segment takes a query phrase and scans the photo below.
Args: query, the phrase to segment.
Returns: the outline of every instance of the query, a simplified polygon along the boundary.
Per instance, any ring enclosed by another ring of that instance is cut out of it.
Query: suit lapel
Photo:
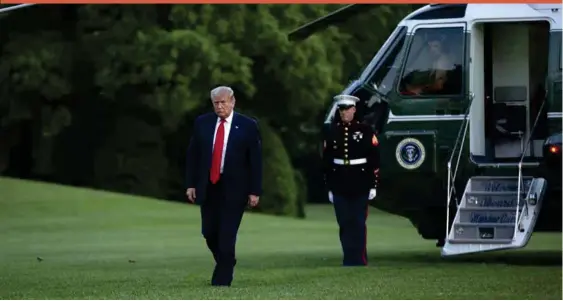
[[[204,137],[210,137],[209,142],[208,140],[207,147],[208,151],[207,152],[209,155],[210,160],[211,160],[213,149],[213,144],[214,137],[217,118],[218,117],[214,114],[210,115],[212,116],[207,121],[207,123],[203,130],[205,130]]]
[[[227,145],[225,157],[225,161],[226,161],[229,151],[232,146],[233,142],[237,137],[238,133],[238,118],[237,113],[233,112],[232,124],[231,124]]]

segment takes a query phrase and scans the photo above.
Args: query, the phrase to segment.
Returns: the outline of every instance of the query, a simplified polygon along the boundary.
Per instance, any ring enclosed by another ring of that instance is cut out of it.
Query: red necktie
[[[214,146],[212,154],[212,161],[210,173],[210,180],[214,185],[219,180],[220,176],[220,168],[222,159],[222,155],[224,142],[224,124],[225,120],[221,119],[220,123],[217,130]]]

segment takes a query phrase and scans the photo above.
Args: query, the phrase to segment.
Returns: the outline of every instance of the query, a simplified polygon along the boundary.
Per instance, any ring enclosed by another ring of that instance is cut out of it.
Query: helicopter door
[[[540,93],[536,91],[545,77],[545,72],[547,68],[547,34],[541,35],[542,29],[547,33],[550,27],[542,27],[540,22],[522,22],[520,23],[491,23],[487,24],[485,33],[489,39],[490,65],[488,69],[490,73],[488,77],[489,94],[492,99],[491,109],[492,121],[491,128],[495,159],[518,159],[526,149],[526,156],[530,156],[533,150],[526,148],[525,143],[530,135],[531,127],[537,114],[531,116],[530,103],[534,95]],[[531,56],[532,51],[536,54]]]
[[[435,173],[439,172],[439,162],[446,161],[456,139],[458,130],[464,117],[463,112],[468,103],[464,92],[467,88],[463,84],[463,71],[466,67],[465,51],[466,43],[465,28],[466,22],[447,23],[419,24],[412,29],[412,38],[407,40],[402,67],[395,81],[395,96],[390,102],[391,112],[385,132],[387,139],[385,143],[392,151],[382,151],[382,162],[399,173],[418,173],[422,172]]]

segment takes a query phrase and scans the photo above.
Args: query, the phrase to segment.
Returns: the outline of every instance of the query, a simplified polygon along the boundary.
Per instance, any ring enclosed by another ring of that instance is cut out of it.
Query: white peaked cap
[[[350,95],[338,95],[334,97],[334,100],[336,100],[336,104],[339,105],[348,105],[355,106],[357,101],[361,100],[358,97]]]

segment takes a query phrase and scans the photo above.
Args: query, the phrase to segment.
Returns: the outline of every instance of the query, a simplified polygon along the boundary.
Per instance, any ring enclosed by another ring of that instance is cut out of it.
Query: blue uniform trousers
[[[333,195],[333,201],[336,218],[339,226],[339,235],[343,252],[343,266],[356,266],[367,265],[368,261],[366,252],[367,234],[366,222],[368,213],[368,192],[365,196],[355,197],[350,197],[339,195]]]

